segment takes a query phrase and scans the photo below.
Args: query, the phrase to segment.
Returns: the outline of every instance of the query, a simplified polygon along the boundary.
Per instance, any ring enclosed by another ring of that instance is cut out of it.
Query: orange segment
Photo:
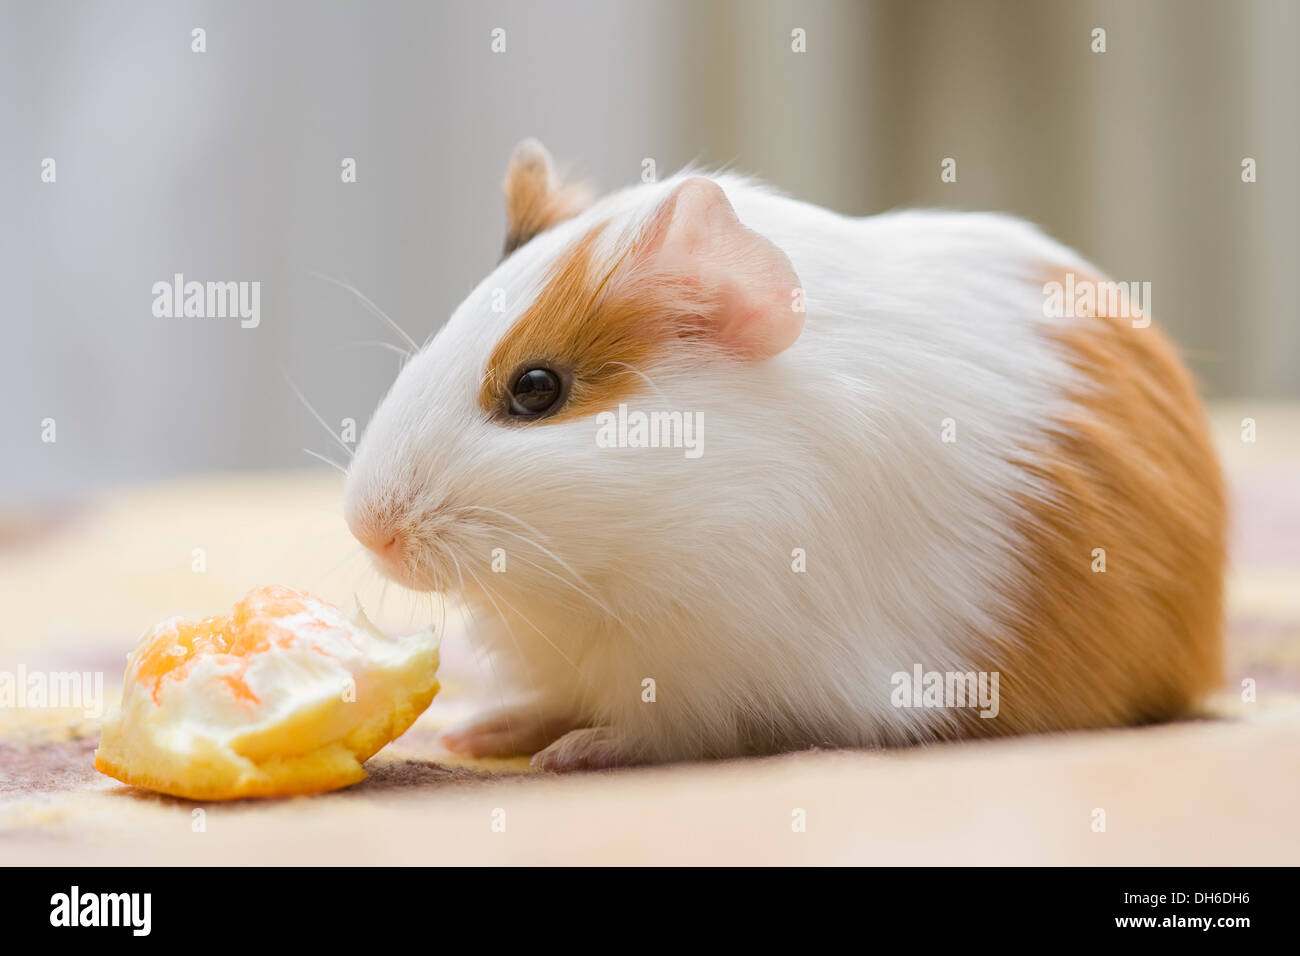
[[[438,638],[432,629],[392,640],[376,629],[359,609],[351,616],[304,593],[279,586],[253,589],[225,615],[190,621],[170,618],[144,634],[129,659],[121,704],[105,715],[94,767],[126,783],[193,799],[231,799],[311,793],[350,785],[364,778],[363,762],[410,727],[437,694]]]
[[[252,590],[235,605],[230,615],[215,616],[196,621],[173,622],[158,627],[136,659],[132,674],[139,683],[152,686],[153,696],[156,702],[164,679],[183,677],[192,662],[204,656],[225,655],[242,658],[264,651],[274,642],[284,647],[293,640],[293,634],[278,624],[276,619],[307,612],[306,594],[281,586],[267,586]],[[226,679],[237,698],[253,702],[259,700],[239,677],[233,676]],[[325,630],[329,624],[318,619],[309,624]]]

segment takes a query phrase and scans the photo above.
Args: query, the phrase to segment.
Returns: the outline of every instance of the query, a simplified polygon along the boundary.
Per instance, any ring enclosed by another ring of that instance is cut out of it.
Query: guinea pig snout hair
[[[408,481],[376,480],[360,472],[345,488],[344,515],[353,536],[368,549],[379,572],[395,582],[412,590],[466,593],[474,590],[480,579],[474,569],[482,564],[481,555],[490,552],[491,534],[496,509],[465,503],[440,482],[409,477]]]
[[[349,483],[344,502],[345,519],[355,538],[371,552],[382,571],[402,583],[411,583],[413,561],[435,544],[441,525],[439,517],[445,509],[440,505],[438,499],[422,486],[414,484],[403,486],[396,483],[385,485],[370,483],[354,486]]]

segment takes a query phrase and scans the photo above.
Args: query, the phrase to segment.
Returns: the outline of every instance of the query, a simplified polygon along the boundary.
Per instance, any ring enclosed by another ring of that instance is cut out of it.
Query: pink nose
[[[354,537],[369,550],[381,558],[392,559],[402,551],[402,536],[385,523],[373,521],[356,521],[349,524]]]

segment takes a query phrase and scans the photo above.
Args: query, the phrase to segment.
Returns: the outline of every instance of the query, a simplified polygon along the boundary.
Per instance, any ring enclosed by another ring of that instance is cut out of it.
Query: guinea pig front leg
[[[634,765],[641,762],[640,752],[633,748],[609,727],[589,727],[570,731],[533,756],[531,764],[535,769],[552,772],[604,769]]]
[[[547,705],[534,703],[519,703],[487,711],[443,731],[439,738],[442,745],[452,752],[471,757],[499,757],[534,754],[580,725],[578,718]]]

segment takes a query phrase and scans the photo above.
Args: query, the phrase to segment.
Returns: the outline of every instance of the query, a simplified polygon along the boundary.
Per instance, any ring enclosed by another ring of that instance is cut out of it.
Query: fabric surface
[[[435,742],[438,729],[498,701],[492,673],[477,660],[454,609],[447,611],[441,693],[414,728],[367,763],[368,780],[343,792],[284,800],[199,804],[128,788],[92,770],[98,723],[77,710],[0,707],[0,859],[7,863],[903,863],[1300,863],[1300,829],[1294,811],[1300,773],[1300,409],[1244,406],[1216,410],[1215,433],[1233,489],[1234,514],[1227,680],[1202,719],[1165,726],[928,747],[882,753],[810,752],[777,757],[558,777],[530,773],[525,760],[467,761],[450,756]],[[143,629],[166,616],[221,614],[250,587],[273,582],[302,588],[347,607],[356,595],[384,629],[397,633],[443,617],[438,601],[385,588],[339,517],[340,476],[313,472],[179,481],[112,491],[56,513],[0,517],[0,671],[103,671],[105,700],[117,700],[125,655]],[[1256,442],[1241,441],[1243,417],[1255,421]],[[1255,681],[1255,701],[1241,699],[1245,679]]]

